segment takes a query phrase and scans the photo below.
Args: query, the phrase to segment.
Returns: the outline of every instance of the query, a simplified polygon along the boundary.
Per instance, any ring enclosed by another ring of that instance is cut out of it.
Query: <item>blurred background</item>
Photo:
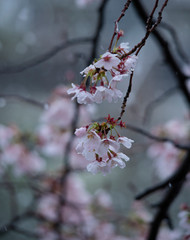
[[[18,72],[1,73],[7,66],[16,66],[44,54],[66,40],[93,36],[96,29],[98,10],[101,0],[93,2],[82,8],[73,0],[0,0],[0,95],[5,94],[14,94],[34,99],[42,102],[46,102],[54,88],[62,84],[70,86],[72,82],[77,83],[81,81],[80,71],[84,69],[91,50],[92,43],[79,44],[64,49],[48,60],[31,68]],[[138,63],[134,75],[132,92],[127,106],[127,110],[123,120],[148,130],[173,118],[177,118],[187,113],[187,108],[183,96],[181,96],[180,91],[176,91],[154,108],[145,124],[143,121],[146,107],[153,100],[164,92],[177,84],[174,73],[169,68],[154,37],[151,36],[139,55]],[[131,159],[124,170],[116,169],[108,176],[93,176],[88,173],[83,173],[82,177],[86,182],[88,190],[92,193],[99,187],[105,188],[112,195],[116,209],[122,213],[126,213],[129,209],[136,193],[157,181],[152,166],[152,161],[147,157],[146,150],[149,141],[143,137],[126,129],[122,134],[135,140],[133,148],[127,153]],[[36,129],[42,110],[23,102],[15,101],[0,97],[0,123],[8,125],[12,123],[18,124],[21,129],[32,131]],[[182,48],[190,60],[190,47],[189,43],[190,35],[190,0],[173,0],[168,3],[163,15],[163,22],[170,24],[177,33]],[[106,6],[105,17],[105,22],[99,38],[97,57],[108,49],[114,26],[114,22],[119,16],[125,1],[110,0]],[[132,5],[118,26],[125,32],[122,42],[128,42],[132,47],[141,40],[145,32],[145,28]],[[119,116],[122,99],[117,103],[109,104],[105,102],[97,107],[96,118],[106,117],[110,112],[115,117]],[[0,227],[9,219],[8,196],[4,190],[0,190]],[[21,204],[21,209],[30,203],[30,191],[20,189],[17,196]],[[177,200],[173,208],[173,217],[182,199],[190,200],[190,196],[182,194]],[[170,33],[160,26],[159,28],[163,35],[167,37],[171,43],[170,47],[176,52]],[[148,0],[144,1],[147,10],[150,10],[154,1]],[[182,69],[189,64],[179,59]],[[15,235],[14,240],[26,239],[19,235]],[[126,83],[121,83],[121,89],[127,89]],[[149,203],[155,199],[157,195],[148,199]],[[3,239],[12,239],[7,234]]]

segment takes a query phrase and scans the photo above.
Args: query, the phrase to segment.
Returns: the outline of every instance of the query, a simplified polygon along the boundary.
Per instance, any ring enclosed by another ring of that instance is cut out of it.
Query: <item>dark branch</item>
[[[188,64],[190,63],[189,59],[184,50],[182,47],[182,44],[181,44],[177,34],[175,30],[171,25],[167,23],[162,21],[160,25],[158,26],[166,30],[170,33],[176,48],[176,50],[178,54],[185,63]]]
[[[127,0],[126,4],[124,6],[123,11],[122,9],[121,14],[115,22],[114,32],[112,36],[108,50],[111,52],[112,45],[115,37],[118,31],[118,24],[120,21],[125,15],[125,13],[129,7],[132,1],[133,0]]]
[[[160,23],[162,19],[162,14],[165,7],[167,6],[168,0],[165,0],[165,1],[162,6],[161,9],[158,14],[157,20],[154,23],[153,20],[153,16],[158,6],[158,4],[159,0],[156,0],[154,5],[152,11],[147,19],[146,31],[145,35],[141,41],[136,45],[134,46],[135,47],[123,56],[125,57],[132,54],[132,53],[136,52],[135,55],[137,56],[143,47],[145,46],[146,42],[150,35],[154,30]],[[132,71],[132,74],[130,76],[130,80],[129,84],[125,97],[124,97],[121,109],[121,112],[118,118],[118,120],[120,120],[125,112],[126,105],[132,88],[132,82],[134,73]],[[113,35],[110,45],[109,50],[111,50],[111,45],[116,34],[116,26],[114,32],[115,35]],[[130,5],[130,0],[129,3]],[[117,25],[117,20],[116,23]]]
[[[136,196],[136,200],[139,200],[159,190],[163,189],[167,187],[167,188],[171,188],[178,183],[182,181],[180,180],[184,179],[185,182],[186,175],[190,169],[190,163],[189,159],[190,155],[189,153],[186,158],[184,160],[180,167],[173,173],[173,175],[164,181],[156,185],[146,189],[146,190]]]
[[[190,149],[180,167],[169,179],[158,185],[150,188],[146,190],[142,193],[136,196],[137,201],[138,200],[143,198],[149,194],[154,192],[167,186],[168,186],[167,191],[162,201],[157,205],[158,209],[150,228],[147,240],[155,240],[159,230],[161,224],[163,220],[167,218],[168,214],[168,211],[171,205],[175,199],[178,195],[186,179],[186,176],[190,169]]]
[[[130,95],[132,88],[133,73],[133,71],[130,76],[129,85],[125,96],[122,103],[121,110],[120,114],[118,118],[118,121],[121,120],[122,117],[126,110],[127,101]]]
[[[175,146],[177,148],[184,150],[188,150],[190,149],[190,145],[184,145],[180,144],[173,140],[169,138],[165,137],[158,137],[141,128],[134,126],[130,124],[127,124],[127,129],[131,130],[142,135],[147,137],[158,142],[169,142]]]
[[[186,83],[185,83],[188,78],[189,77],[185,75],[181,69],[177,61],[173,55],[171,50],[169,47],[170,44],[166,41],[164,37],[157,31],[159,30],[154,29],[153,34],[156,38],[167,61],[173,72],[175,77],[177,77],[178,83],[181,90],[189,106],[190,104],[190,95],[186,86]],[[147,23],[146,22],[148,15],[142,3],[142,1],[138,0],[133,0],[133,3],[136,11],[143,22]]]

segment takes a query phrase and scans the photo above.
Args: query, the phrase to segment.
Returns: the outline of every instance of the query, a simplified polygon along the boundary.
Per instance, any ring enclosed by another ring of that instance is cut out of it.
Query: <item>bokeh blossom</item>
[[[168,142],[159,142],[161,143],[156,142],[156,143],[151,144],[149,148],[148,149],[148,156],[154,160],[154,167],[157,174],[161,179],[165,179],[167,177],[171,176],[172,173],[178,168],[185,153],[185,151],[176,148],[172,143]],[[190,138],[190,125],[189,116],[186,116],[184,119],[180,120],[175,119],[168,122],[165,125],[157,127],[153,131],[154,134],[161,137],[166,137],[173,140],[177,143],[179,143],[184,144],[189,142]]]

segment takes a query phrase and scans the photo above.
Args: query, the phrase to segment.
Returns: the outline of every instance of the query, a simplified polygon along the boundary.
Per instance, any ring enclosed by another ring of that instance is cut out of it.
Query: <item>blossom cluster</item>
[[[72,83],[72,87],[66,92],[73,95],[72,99],[77,98],[78,104],[87,104],[95,102],[96,103],[102,103],[103,100],[107,100],[108,102],[112,102],[112,100],[116,101],[123,96],[123,93],[117,88],[117,84],[122,81],[126,80],[127,77],[131,74],[134,69],[137,59],[136,55],[129,56],[127,53],[129,49],[129,43],[121,43],[118,47],[114,47],[113,51],[104,53],[98,60],[96,60],[90,65],[84,69],[81,73],[84,77],[84,78],[80,85],[76,85]],[[118,34],[118,40],[122,34]],[[111,80],[108,79],[111,77]]]
[[[60,204],[60,199],[58,194],[62,188],[58,180],[50,177],[43,182],[44,192],[47,192],[39,198],[37,209],[37,214],[42,217],[44,221],[40,223],[37,229],[37,233],[40,234],[40,240],[53,240],[58,238],[58,234],[54,227],[57,222],[62,223],[62,230],[61,234],[63,239],[69,240],[78,239],[83,239],[84,235],[86,239],[103,240],[126,240],[128,239],[117,234],[114,225],[102,219],[98,213],[103,214],[109,213],[113,211],[112,201],[110,196],[104,189],[99,189],[93,196],[87,192],[85,186],[83,182],[79,177],[74,174],[70,174],[67,178],[64,185],[64,189],[67,193],[64,200],[64,204]],[[58,208],[60,214],[58,214]]]
[[[14,126],[8,126],[0,125],[0,173],[1,175],[5,173],[7,169],[12,169],[13,174],[17,176],[21,176],[22,175],[40,173],[45,167],[45,161],[40,155],[37,148],[38,142],[35,136],[26,132],[23,132]]]
[[[76,136],[80,138],[80,141],[76,149],[78,153],[83,155],[87,161],[91,161],[87,166],[88,171],[94,174],[101,172],[105,175],[107,173],[113,168],[118,167],[123,168],[126,166],[125,162],[129,160],[129,157],[123,153],[119,151],[121,143],[125,147],[129,149],[134,141],[126,137],[119,135],[116,129],[116,126],[125,127],[125,123],[121,121],[116,120],[108,115],[105,122],[100,123],[96,122],[86,126],[80,128],[75,131]]]
[[[59,222],[64,222],[61,234],[62,238],[67,240],[80,239],[85,235],[87,239],[100,240],[143,240],[147,238],[149,226],[153,218],[151,213],[143,203],[139,201],[135,201],[132,205],[127,217],[123,217],[119,222],[119,228],[114,220],[119,218],[116,213],[115,214],[111,197],[105,190],[101,189],[97,190],[92,196],[86,189],[84,183],[77,175],[72,173],[67,178],[64,187],[67,194],[64,200],[64,204],[61,203],[58,194],[62,188],[59,181],[58,181],[52,177],[46,179],[43,183],[42,182],[45,194],[39,198],[37,208],[37,213],[43,220],[38,226],[37,231],[41,240],[53,240],[58,238],[57,233],[54,227],[58,220]],[[180,240],[189,236],[189,218],[190,214],[189,209],[186,205],[181,210],[179,214],[179,226],[172,230],[168,228],[167,224],[162,224],[157,238],[159,240]],[[119,235],[118,230],[123,228],[123,233],[126,237]],[[117,228],[115,228],[113,223],[109,221],[106,216],[111,217]],[[60,214],[57,214],[58,208]]]
[[[148,152],[149,157],[150,157],[155,160],[154,161],[154,165],[156,170],[157,175],[162,179],[164,179],[169,176],[178,168],[185,153],[185,152],[179,149],[175,148],[175,147],[172,143],[168,142],[160,143],[162,142],[156,143],[154,143],[149,147]],[[189,116],[187,116],[184,119],[180,120],[172,120],[166,123],[164,126],[160,126],[154,129],[153,132],[156,135],[162,137],[166,137],[173,140],[177,143],[179,143],[184,144],[189,142],[190,138],[190,125]]]
[[[190,238],[190,207],[188,205],[184,204],[181,207],[181,209],[178,215],[179,217],[179,226],[182,227],[180,228],[184,230],[184,237],[185,235],[184,239],[189,240]]]
[[[81,73],[84,78],[80,85],[76,85],[72,83],[72,88],[68,89],[67,93],[73,95],[72,100],[76,98],[79,104],[102,103],[103,100],[108,100],[108,102],[116,101],[124,95],[117,87],[117,84],[127,78],[133,71],[136,64],[137,56],[135,55],[131,56],[128,54],[129,48],[129,43],[121,43],[117,48],[117,43],[121,36],[123,36],[123,32],[121,29],[117,34],[117,39],[113,50],[102,54],[99,59],[95,59],[93,63],[84,69]],[[76,148],[78,154],[81,154],[86,160],[91,162],[87,166],[88,171],[94,174],[101,172],[105,175],[107,173],[113,168],[118,166],[121,168],[125,168],[125,163],[130,158],[120,151],[119,151],[121,143],[127,148],[131,148],[133,140],[129,139],[126,137],[121,136],[117,133],[116,126],[124,127],[122,120],[120,123],[109,115],[106,122],[101,123],[95,122],[87,125],[78,129],[76,129],[75,134],[80,140],[80,141]],[[116,135],[112,134],[115,130]]]
[[[129,213],[127,224],[127,229],[126,227],[127,234],[130,238],[128,239],[138,240],[142,240],[147,239],[148,236],[149,226],[153,219],[153,217],[151,213],[147,208],[143,202],[135,201],[132,206],[131,210]],[[185,230],[184,232],[184,227],[187,226],[187,220],[186,216],[181,222],[183,221],[183,224],[180,223],[179,226],[174,229],[170,229],[167,225],[163,223],[160,228],[158,233],[157,240],[178,240],[187,239],[182,237],[187,236]],[[179,215],[181,214],[180,212]]]
[[[67,145],[70,140],[71,134],[71,128],[73,120],[75,117],[75,107],[69,96],[67,94],[67,87],[59,85],[55,90],[50,98],[49,103],[49,107],[43,111],[41,116],[40,123],[37,130],[37,135],[40,143],[40,147],[44,155],[50,157],[63,158]],[[72,145],[70,155],[70,165],[74,168],[83,168],[86,166],[86,162],[83,156],[78,155],[76,151],[76,147],[78,143],[78,139],[75,137],[72,142]],[[83,122],[83,124],[89,124],[91,121],[90,115],[94,113],[95,109],[93,105],[88,106],[81,106],[79,110],[78,119],[78,126],[81,126]]]
[[[68,96],[67,93],[67,88],[64,86],[58,86],[50,97],[48,105],[45,110],[41,113],[39,124],[36,129],[31,132],[22,131],[15,126],[8,126],[0,125],[0,174],[1,176],[10,170],[14,176],[31,175],[40,173],[45,170],[46,162],[46,158],[63,158],[67,144],[71,136],[71,128],[72,122],[75,116],[75,109],[74,104]],[[70,163],[73,168],[86,168],[86,162],[84,157],[77,154],[76,147],[78,143],[78,139],[75,137],[71,147],[70,158]],[[79,113],[78,126],[85,124],[89,124],[91,121],[90,116],[95,110],[92,104],[88,106],[81,106]]]

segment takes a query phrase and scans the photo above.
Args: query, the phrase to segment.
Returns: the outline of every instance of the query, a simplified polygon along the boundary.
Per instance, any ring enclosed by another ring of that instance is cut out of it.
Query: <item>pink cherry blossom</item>
[[[17,133],[17,129],[14,127],[9,127],[2,125],[0,125],[0,149],[3,148],[4,148],[9,145],[13,138]]]
[[[171,230],[165,227],[162,227],[159,232],[158,235],[158,240],[164,240],[162,239],[171,240],[177,240],[181,239],[182,235],[183,234],[179,231],[181,230],[175,229],[177,230]]]
[[[100,206],[106,209],[108,208],[108,209],[112,207],[113,203],[110,195],[106,191],[102,189],[99,189],[95,192],[93,200],[95,203],[95,204]]]
[[[38,138],[40,142],[40,147],[42,151],[45,155],[52,156],[62,156],[64,153],[65,148],[70,138],[71,133],[68,131],[63,131],[63,129],[52,126],[50,125],[44,124],[40,126],[38,130]]]
[[[181,160],[185,154],[184,151],[178,149],[174,147],[171,143],[167,142],[165,143],[155,143],[150,146],[148,150],[148,154],[153,160],[154,158],[154,164],[156,172],[159,177],[163,179],[170,176],[177,169],[181,163]],[[184,143],[189,142],[189,136],[190,138],[189,131],[190,129],[189,118],[185,119],[185,118],[180,120],[178,119],[174,119],[168,122],[163,126],[160,126],[154,129],[154,134],[170,138],[176,141],[177,142]]]
[[[67,93],[70,94],[74,94],[74,97],[73,95],[72,100],[76,98],[77,98],[78,103],[81,104],[85,104],[92,103],[94,102],[93,97],[94,96],[90,93],[86,91],[82,88],[78,86],[77,86],[72,83],[72,88],[70,89],[68,89]]]
[[[186,204],[186,206],[182,208],[178,215],[179,219],[179,225],[184,232],[185,235],[190,235],[190,209]]]
[[[98,103],[102,103],[103,100],[107,100],[109,102],[116,101],[124,95],[117,87],[117,83],[127,78],[127,77],[134,69],[137,60],[137,56],[126,56],[126,52],[128,48],[128,43],[121,43],[119,47],[114,48],[113,52],[107,52],[102,55],[99,60],[94,62],[83,70],[81,73],[84,77],[84,79],[79,87],[72,83],[72,88],[68,90],[68,94],[72,94],[75,95],[71,98],[73,99],[77,98],[78,104],[88,104],[93,102]],[[109,80],[110,74],[112,77],[111,81]],[[89,87],[87,84],[87,81],[90,81]]]
[[[98,86],[97,88],[96,86],[96,91],[94,95],[94,99],[96,103],[102,103],[103,100],[108,100],[106,101],[111,102],[112,100],[113,94],[112,90],[106,87],[102,86]]]
[[[161,179],[165,179],[165,178],[170,176],[176,169],[179,165],[180,163],[178,159],[179,157],[180,151],[174,147],[171,143],[156,143],[149,147],[148,151],[148,155],[152,158],[154,158],[154,164],[156,171],[156,172]]]
[[[126,59],[124,64],[126,69],[127,69],[127,72],[130,73],[133,71],[136,65],[138,57],[134,55],[132,56],[130,56]]]
[[[58,218],[56,210],[58,207],[59,199],[56,195],[49,193],[41,197],[38,203],[38,207],[37,210],[40,215],[51,221],[56,221]]]
[[[86,135],[87,134],[87,130],[86,127],[82,127],[80,128],[75,130],[75,135],[78,137],[82,137]]]
[[[79,138],[80,140],[76,148],[77,153],[84,156],[86,160],[91,161],[87,166],[88,171],[94,174],[101,172],[105,175],[113,168],[117,167],[124,168],[126,165],[126,163],[130,158],[123,153],[119,152],[120,144],[123,144],[127,148],[131,148],[133,140],[126,138],[128,137],[123,137],[113,136],[113,130],[109,135],[106,129],[113,129],[115,125],[123,127],[126,125],[123,122],[117,123],[118,121],[108,115],[107,121],[101,124],[97,123],[93,123],[85,127],[80,128],[75,131],[75,133]]]
[[[6,166],[14,166],[13,169],[14,174],[17,175],[29,174],[33,174],[41,172],[45,168],[45,164],[44,159],[42,159],[36,151],[28,151],[24,145],[20,143],[21,144],[13,144],[7,147],[3,152],[1,156],[1,160],[5,167]]]
[[[86,76],[92,74],[93,74],[93,73],[96,69],[94,65],[92,64],[90,65],[84,69],[84,70],[80,72],[81,75]]]
[[[126,52],[129,51],[129,43],[127,41],[126,43],[122,43],[119,45],[119,49],[121,49]]]
[[[58,99],[52,102],[47,110],[43,112],[41,119],[43,123],[44,123],[52,125],[59,127],[66,128],[70,125],[74,116],[74,106],[72,102],[68,99],[65,99],[61,98],[63,99]]]
[[[107,70],[111,70],[114,67],[118,67],[116,66],[120,63],[120,59],[117,56],[117,54],[113,54],[109,52],[104,53],[101,57],[101,59],[94,64],[96,68],[103,68]]]
[[[126,148],[131,148],[132,144],[132,143],[135,141],[126,137],[119,137],[117,140],[118,143],[122,143]]]
[[[92,161],[96,159],[96,154],[98,151],[99,147],[101,143],[101,139],[98,134],[94,131],[90,131],[84,139],[82,149],[83,147],[82,152],[82,154],[87,160]]]

